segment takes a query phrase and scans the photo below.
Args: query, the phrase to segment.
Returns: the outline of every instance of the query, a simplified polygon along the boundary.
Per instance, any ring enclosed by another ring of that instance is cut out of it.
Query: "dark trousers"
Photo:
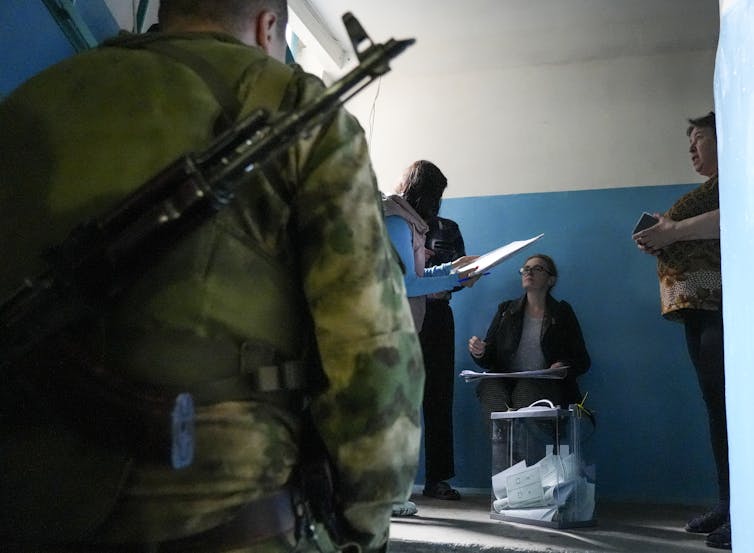
[[[729,483],[728,448],[726,418],[724,360],[722,312],[717,311],[693,310],[684,315],[685,331],[688,351],[697,373],[698,380],[707,409],[712,448],[717,470],[720,500],[726,502],[730,499]]]
[[[423,353],[426,374],[423,405],[425,458],[425,481],[430,482],[444,481],[454,476],[453,429],[452,410],[455,375],[454,352],[454,320],[449,301],[428,299],[426,313],[421,331],[419,335]]]

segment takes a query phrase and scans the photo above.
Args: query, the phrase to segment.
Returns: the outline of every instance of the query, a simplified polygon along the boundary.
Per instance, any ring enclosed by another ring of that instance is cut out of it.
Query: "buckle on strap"
[[[239,373],[250,379],[250,384],[253,390],[259,392],[293,391],[305,389],[306,384],[306,376],[303,363],[295,360],[276,362],[276,353],[275,348],[245,341],[241,344],[239,359]]]

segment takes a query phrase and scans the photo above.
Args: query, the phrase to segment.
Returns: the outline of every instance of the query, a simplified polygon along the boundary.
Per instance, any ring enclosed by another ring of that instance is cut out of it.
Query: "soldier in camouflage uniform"
[[[167,252],[100,320],[96,336],[80,336],[82,343],[94,343],[107,370],[133,382],[192,392],[197,406],[195,459],[190,467],[175,471],[167,463],[94,439],[31,395],[6,408],[0,420],[0,544],[9,551],[284,551],[335,550],[319,525],[305,519],[306,506],[294,484],[305,431],[301,402],[284,388],[267,394],[253,388],[249,375],[262,366],[302,361],[308,381],[321,384],[307,389],[310,418],[331,461],[337,487],[330,500],[340,516],[342,538],[372,552],[386,549],[391,503],[406,499],[414,479],[420,438],[419,413],[424,373],[401,274],[389,248],[364,135],[356,120],[342,109],[263,171],[251,174],[231,205]],[[76,223],[103,211],[185,151],[199,151],[211,143],[222,117],[233,112],[216,92],[224,86],[232,91],[241,117],[262,106],[276,113],[292,111],[322,92],[321,81],[282,63],[287,6],[285,1],[163,0],[160,13],[162,32],[144,37],[125,37],[60,63],[28,81],[0,104],[0,206],[4,220],[0,233],[6,265],[0,277],[0,293],[7,296],[26,277],[43,268],[37,252],[60,241]]]

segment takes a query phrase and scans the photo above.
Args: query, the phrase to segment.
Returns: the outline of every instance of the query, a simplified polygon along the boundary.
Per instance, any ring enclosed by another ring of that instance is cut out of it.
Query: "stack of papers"
[[[552,521],[556,519],[566,522],[588,521],[593,518],[595,503],[595,485],[582,476],[577,458],[574,454],[557,455],[549,454],[532,466],[527,468],[526,462],[522,461],[492,476],[492,487],[495,497],[492,508],[498,513],[517,518],[545,521]]]
[[[568,366],[552,368],[528,371],[503,373],[493,372],[478,372],[470,370],[464,370],[458,375],[463,378],[467,382],[472,382],[480,379],[493,378],[525,378],[548,379],[562,379],[566,377]]]

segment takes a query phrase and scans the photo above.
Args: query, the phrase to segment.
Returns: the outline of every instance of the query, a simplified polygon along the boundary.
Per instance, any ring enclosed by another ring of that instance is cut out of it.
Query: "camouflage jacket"
[[[196,357],[193,350],[261,343],[292,359],[301,359],[307,349],[321,367],[325,388],[313,398],[311,411],[339,477],[339,502],[349,526],[363,534],[366,551],[386,543],[391,502],[405,499],[415,476],[420,434],[418,409],[423,387],[423,367],[400,272],[390,253],[364,134],[356,120],[340,109],[325,126],[300,141],[277,161],[274,169],[255,173],[242,187],[232,205],[176,246],[106,314],[101,345],[110,368],[133,380],[200,391],[229,369],[213,365],[212,356]],[[199,151],[210,143],[219,105],[197,73],[165,55],[117,47],[99,48],[70,58],[31,79],[0,103],[0,209],[4,219],[0,235],[6,267],[0,276],[0,293],[7,296],[25,277],[40,272],[39,251],[61,239],[78,222],[107,208],[185,151]],[[197,409],[197,453],[192,467],[177,471],[86,442],[52,414],[20,422],[0,421],[0,493],[4,515],[0,533],[43,540],[96,538],[108,542],[155,541],[196,533],[225,521],[237,506],[282,487],[299,461],[300,421],[296,414],[257,401],[220,394]],[[244,115],[261,106],[276,112],[292,110],[322,91],[321,81],[295,68],[287,67],[223,34],[165,35],[161,38],[207,59],[237,94]]]

